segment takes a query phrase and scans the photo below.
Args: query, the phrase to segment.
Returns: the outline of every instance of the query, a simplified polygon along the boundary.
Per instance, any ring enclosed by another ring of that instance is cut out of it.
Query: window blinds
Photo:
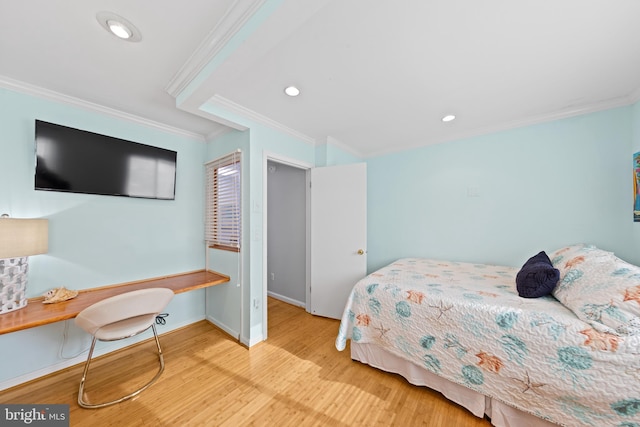
[[[206,176],[205,239],[209,246],[230,250],[239,251],[241,239],[241,154],[239,150],[227,155],[206,163]]]

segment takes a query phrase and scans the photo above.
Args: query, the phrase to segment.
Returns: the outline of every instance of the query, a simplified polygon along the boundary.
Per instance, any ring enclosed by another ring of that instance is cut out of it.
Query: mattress
[[[551,296],[533,299],[519,298],[515,288],[516,268],[412,258],[406,258],[393,263],[359,281],[350,294],[341,322],[336,344],[337,350],[343,350],[349,338],[356,349],[363,344],[379,348],[457,386],[457,393],[466,389],[477,395],[489,398],[489,408],[501,405],[555,424],[570,426],[640,426],[640,361],[638,356],[602,342],[600,334]],[[487,403],[480,400],[475,405],[465,403],[475,415],[482,416],[487,410]]]

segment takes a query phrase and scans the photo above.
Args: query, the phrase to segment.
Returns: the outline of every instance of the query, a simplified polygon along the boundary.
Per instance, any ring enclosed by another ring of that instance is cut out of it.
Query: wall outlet
[[[273,282],[275,279],[275,273],[271,272],[273,273],[270,273],[270,278]]]

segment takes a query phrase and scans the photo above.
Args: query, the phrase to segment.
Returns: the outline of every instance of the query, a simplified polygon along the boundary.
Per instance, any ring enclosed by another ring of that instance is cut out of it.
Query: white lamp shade
[[[0,259],[14,258],[46,253],[48,249],[48,219],[28,219],[0,218]]]

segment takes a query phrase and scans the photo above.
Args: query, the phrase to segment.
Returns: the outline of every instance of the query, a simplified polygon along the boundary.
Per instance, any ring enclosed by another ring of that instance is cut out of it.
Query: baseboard
[[[54,365],[52,365],[42,369],[28,373],[12,379],[0,382],[0,391],[8,389],[22,384],[54,373],[84,362],[86,359],[86,355],[82,356],[79,356],[72,359],[66,360]],[[81,381],[79,377],[78,382]]]
[[[239,339],[239,333],[235,330],[222,322],[219,321],[213,317],[209,315],[207,315],[205,319],[229,335],[236,339]]]
[[[281,295],[271,291],[268,291],[267,294],[270,297],[272,297],[279,300],[292,305],[304,308],[306,308],[306,303]]]
[[[259,337],[257,337],[253,339],[247,339],[246,337],[242,337],[239,342],[247,347],[251,347],[263,341],[262,335]]]
[[[85,362],[88,354],[88,348],[84,353],[71,359],[64,360],[60,362],[32,372],[7,380],[0,382],[0,391],[2,391],[37,379]],[[120,341],[114,341],[114,346],[100,349],[97,348],[92,359],[112,352],[121,350],[138,344],[146,340],[153,339],[153,335],[150,337],[136,341],[124,346],[115,346]],[[158,334],[161,337],[165,334],[197,322],[204,319],[202,316],[201,318],[191,320],[174,325],[171,329]],[[78,377],[78,382],[81,380]]]
[[[228,334],[239,341],[239,342],[247,347],[250,347],[264,340],[261,329],[262,328],[261,324],[256,327],[252,328],[251,335],[254,339],[247,339],[246,337],[242,336],[234,329],[223,323],[219,321],[213,317],[208,315],[205,319]]]
[[[241,342],[249,347],[250,347],[259,343],[265,340],[263,333],[263,326],[261,323],[250,328],[250,339],[248,340],[245,339]]]

